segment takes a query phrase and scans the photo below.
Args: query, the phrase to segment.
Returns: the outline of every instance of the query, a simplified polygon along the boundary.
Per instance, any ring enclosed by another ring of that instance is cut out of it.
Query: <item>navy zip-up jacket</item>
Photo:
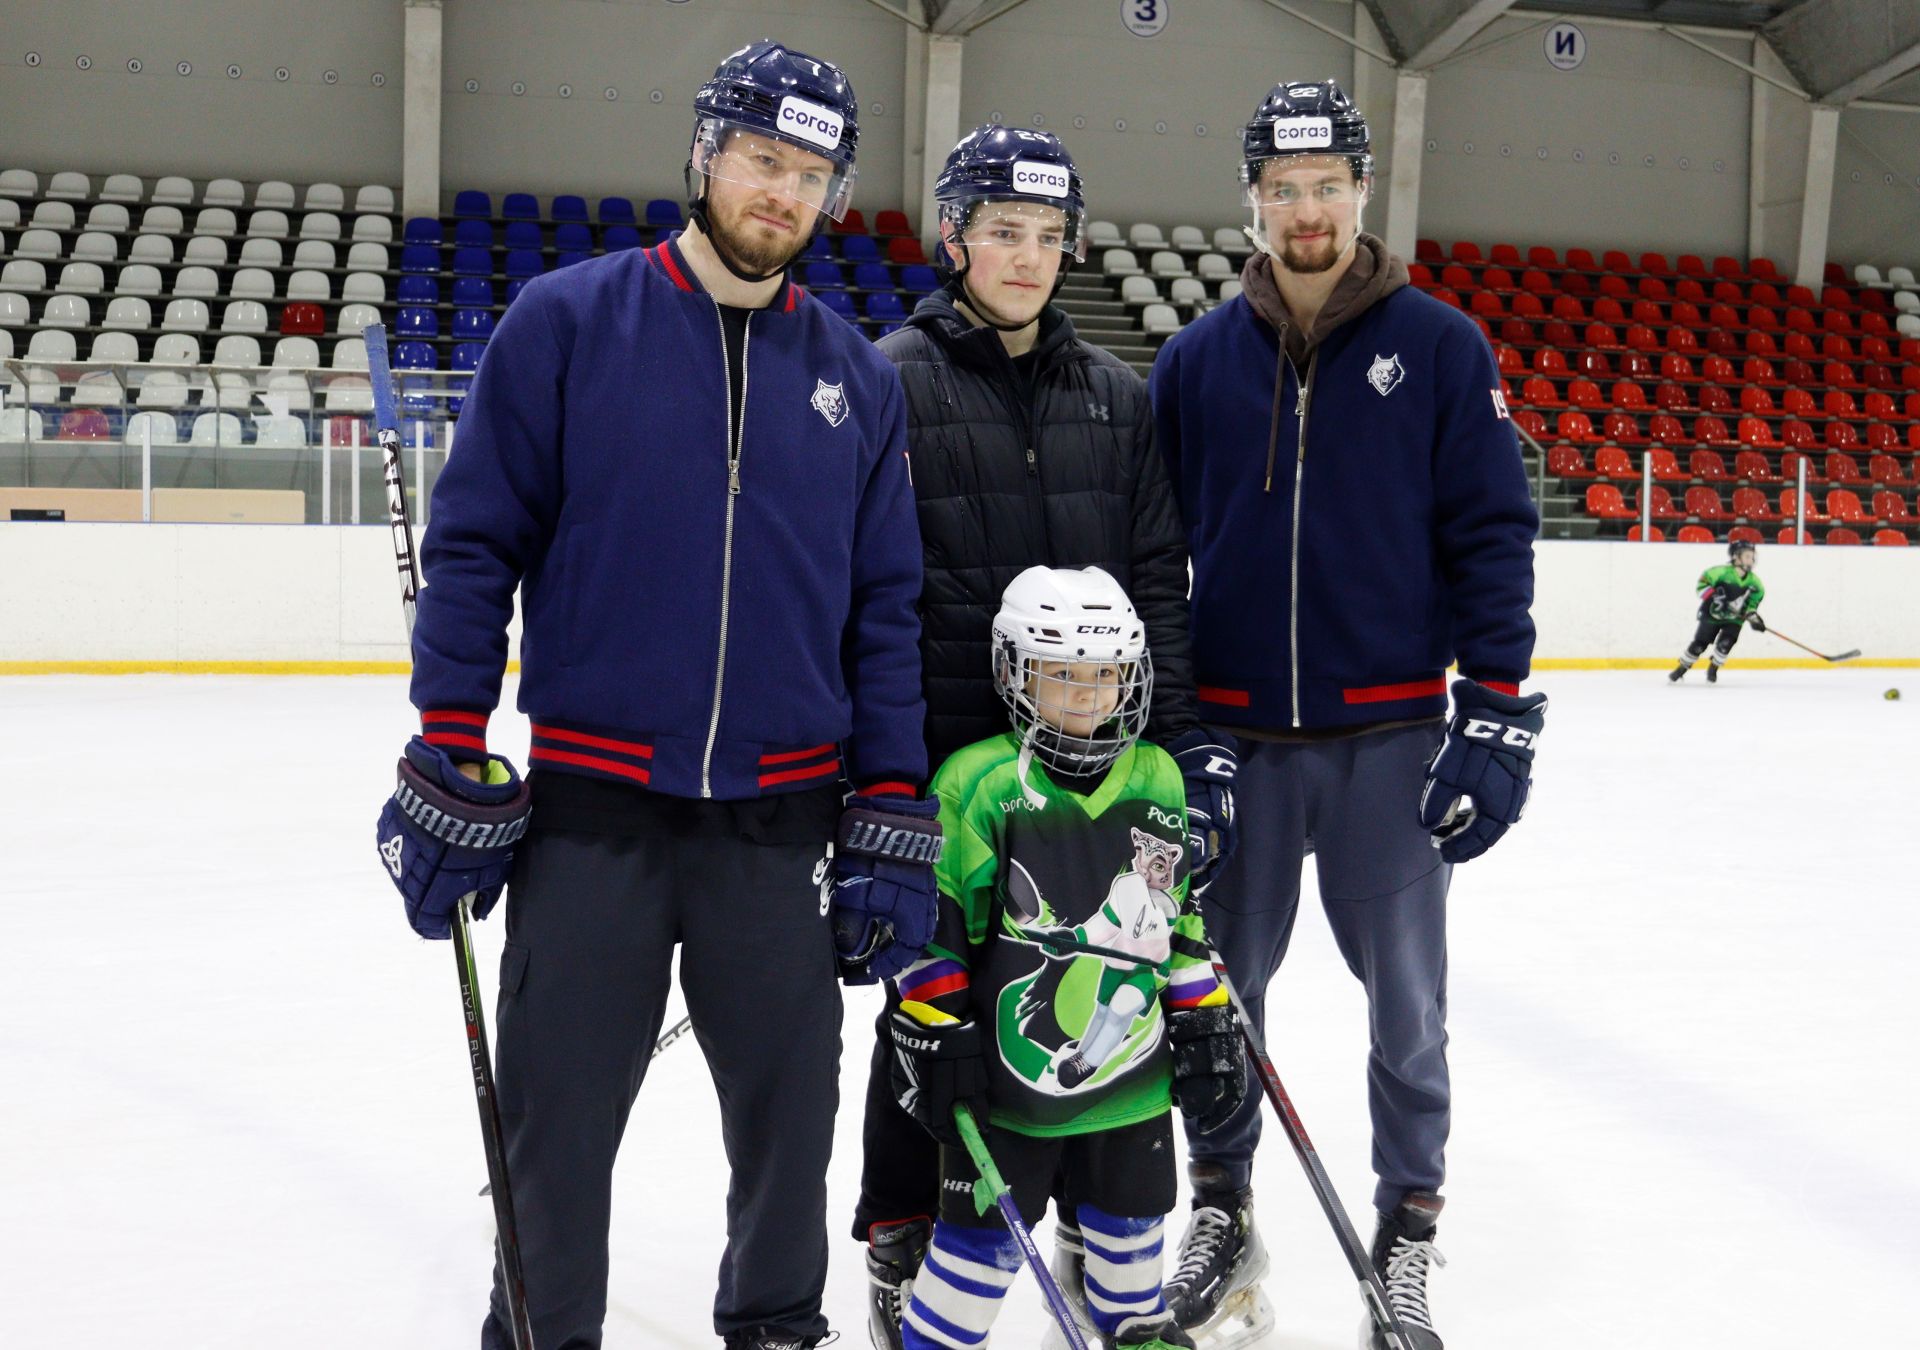
[[[1326,335],[1301,371],[1281,355],[1279,335],[1243,295],[1205,314],[1167,341],[1149,379],[1158,437],[1187,527],[1194,569],[1192,644],[1202,716],[1214,723],[1275,731],[1318,730],[1444,715],[1447,669],[1457,658],[1462,674],[1511,693],[1528,672],[1534,638],[1532,548],[1538,523],[1492,353],[1470,318],[1413,288],[1400,288]]]
[[[652,249],[619,252],[536,278],[513,303],[487,347],[460,420],[454,451],[434,489],[413,647],[412,695],[428,740],[465,759],[484,756],[486,719],[498,701],[516,586],[523,614],[519,707],[532,720],[532,767],[631,782],[674,796],[736,799],[823,786],[843,773],[862,791],[912,793],[926,776],[916,608],[923,570],[908,463],[903,395],[894,369],[851,325],[790,283],[746,324],[742,426],[733,428],[721,315],[677,249],[677,236]]]

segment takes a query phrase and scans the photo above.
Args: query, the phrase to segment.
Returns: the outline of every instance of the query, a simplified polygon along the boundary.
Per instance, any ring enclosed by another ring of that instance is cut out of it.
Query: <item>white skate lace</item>
[[[1213,1206],[1194,1210],[1190,1225],[1183,1241],[1178,1264],[1168,1284],[1190,1289],[1201,1277],[1233,1229],[1233,1218]]]
[[[910,1300],[913,1281],[911,1276],[896,1283],[883,1278],[869,1269],[869,1279],[872,1284],[885,1291],[886,1314],[893,1327],[901,1326],[905,1308]]]
[[[1426,1295],[1426,1281],[1429,1261],[1444,1267],[1447,1260],[1432,1242],[1398,1238],[1392,1251],[1388,1254],[1386,1284],[1389,1301],[1403,1323],[1433,1331]]]

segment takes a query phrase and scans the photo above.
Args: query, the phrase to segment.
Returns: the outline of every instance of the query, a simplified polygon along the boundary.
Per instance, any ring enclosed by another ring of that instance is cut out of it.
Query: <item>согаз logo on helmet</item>
[[[1070,185],[1067,171],[1057,166],[1033,161],[1019,160],[1013,164],[1013,187],[1018,192],[1058,197],[1067,195]]]
[[[806,142],[828,150],[837,149],[841,140],[845,124],[842,117],[831,109],[793,96],[782,98],[778,114],[778,125],[784,131],[790,132]]]
[[[1275,121],[1273,125],[1274,144],[1278,148],[1329,147],[1333,144],[1333,126],[1329,117],[1292,117]]]

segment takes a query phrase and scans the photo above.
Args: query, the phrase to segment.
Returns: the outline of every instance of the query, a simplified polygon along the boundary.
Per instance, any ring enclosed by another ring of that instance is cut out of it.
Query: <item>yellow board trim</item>
[[[1678,663],[1675,657],[1668,656],[1651,658],[1552,658],[1536,660],[1532,664],[1533,672],[1571,670],[1669,670]],[[1814,658],[1747,658],[1735,656],[1728,661],[1728,666],[1749,669],[1833,669],[1836,664]],[[1920,668],[1920,658],[1852,658],[1837,664],[1844,668]]]
[[[280,661],[51,660],[45,661],[0,661],[0,675],[120,675],[145,674],[232,675],[387,675],[411,673],[411,663],[403,661]],[[1549,658],[1533,661],[1533,672],[1611,670],[1669,670],[1676,662],[1672,656],[1639,658]],[[1734,658],[1727,664],[1744,669],[1829,669],[1834,664],[1812,658]],[[1848,668],[1920,668],[1920,658],[1855,658],[1839,664]],[[507,673],[519,673],[519,661],[508,662]]]

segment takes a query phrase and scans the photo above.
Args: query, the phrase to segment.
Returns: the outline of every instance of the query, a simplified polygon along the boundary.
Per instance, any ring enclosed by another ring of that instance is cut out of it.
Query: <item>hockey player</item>
[[[1153,678],[1143,626],[1119,585],[1103,571],[1031,568],[1012,582],[993,627],[991,669],[1014,729],[956,752],[935,775],[942,825],[953,845],[940,862],[941,913],[936,939],[899,980],[900,1003],[889,1018],[893,1084],[901,1106],[941,1142],[939,1219],[900,1327],[906,1350],[942,1350],[983,1343],[1020,1263],[1019,1248],[996,1210],[982,1215],[972,1200],[975,1171],[952,1122],[956,1103],[970,1107],[1027,1223],[1042,1217],[1057,1175],[1064,1178],[1085,1247],[1084,1312],[1107,1346],[1191,1347],[1161,1298],[1161,1226],[1175,1199],[1171,1104],[1176,1101],[1201,1131],[1225,1122],[1246,1090],[1244,1055],[1234,1013],[1212,970],[1199,911],[1188,897],[1185,791],[1180,771],[1165,750],[1140,742]]]
[[[909,446],[925,556],[922,648],[929,762],[936,767],[960,747],[998,734],[1006,720],[987,662],[991,629],[1004,589],[1028,566],[1099,566],[1123,584],[1145,625],[1156,668],[1145,738],[1172,749],[1187,781],[1190,865],[1203,881],[1232,847],[1232,743],[1199,727],[1188,658],[1186,543],[1164,469],[1152,446],[1153,428],[1144,382],[1112,355],[1076,337],[1071,319],[1051,302],[1066,272],[1086,251],[1082,178],[1065,146],[1049,132],[989,124],[966,133],[951,152],[935,183],[944,288],[921,301],[905,328],[880,340],[879,348],[899,369],[906,396]],[[895,1102],[889,1081],[887,1011],[882,1010],[868,1084],[862,1182],[853,1235],[868,1246],[871,1340],[883,1350],[897,1350],[906,1286],[926,1245],[939,1198],[937,1145]]]
[[[1679,683],[1711,644],[1713,651],[1706,680],[1713,684],[1739,638],[1743,624],[1764,633],[1767,626],[1758,612],[1766,591],[1754,570],[1756,547],[1751,541],[1736,541],[1729,544],[1729,563],[1707,568],[1696,583],[1699,600],[1697,628],[1677,667],[1668,676],[1670,682]]]
[[[917,957],[934,924],[937,804],[914,797],[926,775],[916,613],[922,572],[898,376],[856,331],[785,278],[786,267],[849,201],[858,131],[855,96],[838,68],[769,41],[733,53],[698,92],[688,175],[693,224],[650,249],[618,253],[534,279],[493,336],[462,415],[460,446],[436,486],[415,639],[412,694],[423,718],[380,832],[417,930],[443,938],[454,897],[478,889],[481,915],[497,900],[527,793],[484,739],[498,697],[516,588],[524,618],[519,706],[532,718],[531,829],[513,857],[498,1017],[498,1088],[534,1338],[541,1347],[598,1347],[606,1304],[611,1166],[662,1021],[676,944],[688,1010],[717,1087],[732,1174],[713,1328],[731,1348],[813,1346],[825,1335],[826,1175],[835,1118],[841,1013],[835,966],[857,980],[893,975]],[[447,848],[413,801],[501,828],[483,847]],[[509,1344],[499,1274],[482,1346]],[[842,811],[842,776],[862,795]]]
[[[1236,796],[1244,843],[1235,865],[1203,898],[1209,928],[1256,1022],[1295,921],[1304,855],[1314,854],[1323,905],[1344,960],[1366,987],[1370,1009],[1369,1089],[1378,1220],[1372,1255],[1396,1307],[1424,1350],[1440,1347],[1426,1300],[1448,1128],[1445,910],[1451,865],[1479,856],[1521,817],[1545,698],[1517,694],[1531,659],[1532,542],[1537,522],[1491,351],[1468,317],[1407,286],[1407,267],[1360,227],[1372,180],[1367,122],[1334,81],[1278,84],[1244,128],[1241,179],[1256,249],[1242,273],[1243,295],[1200,316],[1161,348],[1150,381],[1159,436],[1194,551],[1193,644],[1202,714],[1229,726],[1243,746]],[[1256,1093],[1224,1130],[1188,1140],[1194,1208],[1167,1294],[1181,1321],[1213,1346],[1245,1343],[1273,1320],[1257,1286],[1267,1262],[1252,1216],[1250,1177],[1261,1121]],[[1451,720],[1447,721],[1447,667],[1458,659]]]

